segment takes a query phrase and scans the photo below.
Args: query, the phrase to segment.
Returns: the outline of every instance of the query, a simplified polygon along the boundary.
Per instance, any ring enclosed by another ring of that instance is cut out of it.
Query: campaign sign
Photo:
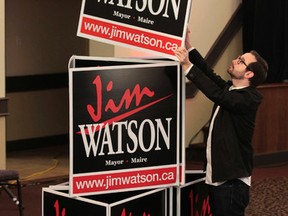
[[[200,215],[207,216],[212,216],[211,209],[210,210],[209,200],[208,187],[205,183],[205,173],[201,171],[186,171],[186,183],[178,187],[175,187],[173,195],[174,203],[173,215],[178,216],[196,216]]]
[[[70,67],[69,73],[70,145],[70,190],[71,196],[87,195],[122,191],[154,188],[177,185],[184,181],[183,149],[185,148],[183,141],[184,115],[183,109],[184,99],[184,78],[180,70],[179,64],[175,62],[166,62],[152,63],[125,65],[114,65],[112,60],[112,66],[84,67]]]
[[[147,216],[151,215],[160,216],[166,216],[170,215],[167,203],[167,190],[166,188],[151,190],[140,191],[124,192],[113,194],[105,194],[90,196],[76,197],[74,198],[69,196],[69,192],[66,190],[59,190],[53,187],[51,187],[42,189],[42,216],[77,216],[81,215],[86,216],[125,216],[140,215]]]
[[[87,199],[83,197],[78,197],[76,200],[70,197],[67,191],[58,191],[48,188],[42,188],[42,216],[68,216],[91,215],[89,216],[98,215],[108,215],[107,204]]]
[[[118,0],[83,0],[81,10],[77,33],[78,36],[107,43],[140,49],[165,56],[175,59],[174,50],[179,46],[183,45],[183,41],[186,33],[186,26],[189,20],[189,16],[191,4],[191,0]]]

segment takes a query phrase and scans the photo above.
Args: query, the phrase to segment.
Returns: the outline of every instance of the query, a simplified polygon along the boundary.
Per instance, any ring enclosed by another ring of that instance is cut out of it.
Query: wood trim
[[[266,154],[256,154],[254,158],[254,165],[257,166],[261,166],[277,164],[282,164],[287,163],[288,153],[288,151],[281,151],[283,152],[278,152]]]
[[[286,88],[288,87],[288,83],[272,83],[270,84],[264,84],[257,87],[258,89],[262,89],[271,88],[269,89],[278,88]]]
[[[265,154],[286,151],[288,151],[288,136],[287,132],[288,124],[288,102],[287,98],[288,92],[288,83],[280,83],[276,84],[263,85],[258,88],[259,93],[263,96],[263,100],[261,104],[257,113],[256,122],[253,139],[253,145],[255,154]]]
[[[8,110],[8,98],[4,97],[6,98],[0,98],[0,118],[1,116],[5,116],[9,115]]]
[[[287,163],[288,153],[288,151],[280,151],[282,152],[278,152],[263,154],[255,154],[254,159],[254,166],[263,166],[285,164]],[[186,160],[188,161],[199,162],[203,162],[204,165],[206,151],[206,147],[205,143],[200,143],[198,144],[193,144],[186,148]]]
[[[41,75],[32,75],[24,76],[6,77],[6,92],[9,93],[17,92],[34,91],[62,88],[68,88],[68,75],[67,71],[62,73],[49,74]]]
[[[60,135],[57,135],[45,137],[41,137],[35,138],[25,139],[13,141],[7,141],[7,143],[6,148],[7,152],[23,150],[39,148],[48,147],[59,145],[68,145],[69,143],[69,134],[64,134]]]

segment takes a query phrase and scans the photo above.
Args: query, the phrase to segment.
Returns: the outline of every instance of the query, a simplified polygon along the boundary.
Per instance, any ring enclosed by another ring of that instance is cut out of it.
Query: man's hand
[[[188,70],[191,65],[192,67],[192,63],[190,62],[187,49],[183,47],[178,47],[178,49],[174,52],[176,57],[178,58],[180,64],[181,64],[184,71]]]
[[[192,49],[192,46],[190,42],[190,34],[191,32],[189,28],[187,27],[186,35],[185,40],[185,47],[188,51],[191,47]]]

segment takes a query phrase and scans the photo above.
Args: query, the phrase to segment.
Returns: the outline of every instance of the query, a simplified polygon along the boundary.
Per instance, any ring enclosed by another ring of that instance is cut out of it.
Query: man
[[[231,77],[231,81],[225,81],[221,77],[216,75],[196,49],[192,48],[189,39],[189,30],[188,30],[185,44],[185,48],[180,46],[175,52],[175,54],[182,66],[187,78],[195,84],[209,99],[215,103],[209,129],[206,153],[207,160],[206,171],[206,178],[205,182],[209,185],[210,205],[213,216],[228,216],[245,215],[245,209],[249,202],[249,190],[251,183],[251,175],[253,167],[253,153],[252,140],[257,110],[263,97],[257,92],[256,86],[265,81],[267,74],[268,66],[265,60],[255,51],[243,54],[232,61],[231,65],[227,71]]]

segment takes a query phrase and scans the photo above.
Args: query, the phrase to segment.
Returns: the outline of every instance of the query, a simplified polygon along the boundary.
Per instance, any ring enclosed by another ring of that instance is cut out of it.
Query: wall
[[[78,15],[80,12],[81,2],[65,0],[59,1],[47,1],[27,0],[25,1],[17,0],[6,1],[6,21],[6,35],[7,77],[16,76],[51,74],[67,71],[67,64],[69,59],[72,54],[80,54],[77,52],[83,52],[83,43],[85,40],[76,36],[78,21]]]
[[[117,57],[130,56],[147,56],[147,53],[140,53],[135,51],[84,39],[76,38],[76,32],[78,17],[80,10],[80,1],[44,1],[28,0],[24,2],[20,0],[7,1],[6,10],[7,24],[6,37],[7,75],[8,79],[19,76],[41,75],[63,73],[67,72],[67,65],[68,59],[72,54],[98,56],[113,56]],[[68,89],[64,88],[56,88],[58,89],[32,91],[8,92],[10,115],[7,119],[7,140],[10,144],[15,141],[28,140],[36,138],[47,137],[68,133]],[[189,26],[192,31],[192,44],[205,56],[233,13],[241,2],[241,0],[224,0],[216,2],[212,0],[193,0]],[[208,120],[210,115],[211,103],[200,93],[194,98],[186,101],[186,107],[187,115],[185,141],[187,145],[191,139]],[[231,59],[241,53],[240,49],[241,43],[241,31],[237,36],[215,67],[216,71],[225,71]],[[89,41],[89,52],[86,46]]]
[[[6,69],[7,87],[10,88],[10,81],[19,78],[19,85],[24,86],[25,89],[8,91],[7,95],[9,98],[9,110],[10,114],[7,118],[7,147],[9,148],[13,145],[18,145],[14,148],[26,148],[27,146],[17,146],[19,145],[28,145],[32,139],[68,134],[68,79],[67,66],[69,58],[74,54],[79,55],[88,55],[89,48],[88,41],[76,36],[78,21],[81,5],[81,1],[71,1],[67,0],[59,1],[14,0],[12,1],[6,1],[5,11],[6,33]],[[57,80],[45,80],[46,76],[49,75],[58,79],[58,74],[64,74],[67,81],[66,85],[51,89],[41,89],[42,85],[53,85]],[[37,86],[33,81],[37,76]],[[34,89],[30,91],[30,84]],[[38,142],[39,146],[44,143]],[[43,75],[43,79],[39,78]],[[27,142],[21,142],[27,140]]]
[[[217,38],[226,25],[229,20],[242,1],[231,1],[227,0],[214,2],[213,0],[204,1],[198,0],[194,0],[192,4],[192,8],[190,20],[188,25],[191,30],[191,44],[196,47],[204,57],[210,49]],[[195,143],[202,142],[202,138],[200,135],[200,142],[198,134],[202,127],[206,125],[210,117],[213,103],[205,97],[200,91],[195,98],[189,99],[186,100],[186,129],[185,142],[187,147],[191,143]],[[228,79],[227,72],[227,67],[231,64],[231,60],[242,53],[242,31],[239,31],[233,40],[219,59],[217,63],[214,67],[215,72],[222,76],[224,79]]]
[[[112,45],[107,44],[95,41],[89,40],[89,56],[93,56],[110,57],[114,57],[114,48],[116,48]]]
[[[0,50],[0,98],[6,97],[5,96],[5,26],[4,22],[5,10],[5,2],[4,0],[0,0]],[[5,128],[6,122],[5,117],[0,117],[0,169],[4,169],[6,166],[6,135],[5,137],[6,131],[6,126]]]

